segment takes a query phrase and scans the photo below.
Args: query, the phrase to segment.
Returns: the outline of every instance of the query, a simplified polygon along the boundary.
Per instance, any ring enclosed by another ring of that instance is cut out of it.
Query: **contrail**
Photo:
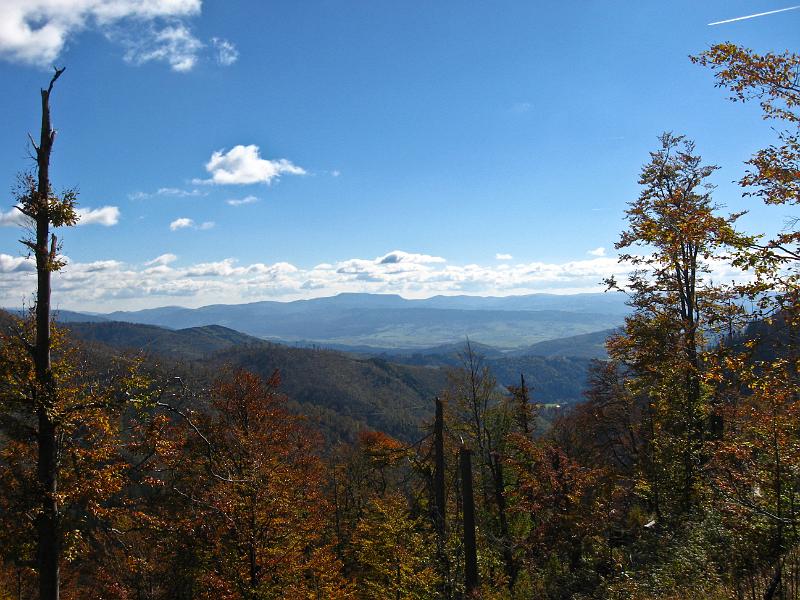
[[[769,15],[793,10],[800,8],[800,5],[796,5],[790,7],[759,13],[749,15],[725,20],[714,22],[707,24],[710,26],[720,25],[743,20]]]

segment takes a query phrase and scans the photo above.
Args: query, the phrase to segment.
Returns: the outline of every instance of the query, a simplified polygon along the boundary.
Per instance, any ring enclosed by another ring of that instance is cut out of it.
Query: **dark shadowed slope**
[[[176,330],[171,330],[156,326],[118,322],[82,323],[65,323],[65,326],[83,340],[100,343],[125,350],[152,352],[164,355],[171,355],[183,359],[197,359],[232,346],[263,343],[262,340],[225,327],[214,325]]]

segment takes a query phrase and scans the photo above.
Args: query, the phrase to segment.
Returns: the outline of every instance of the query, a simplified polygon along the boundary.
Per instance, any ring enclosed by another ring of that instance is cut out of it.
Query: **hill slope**
[[[198,359],[232,346],[264,343],[262,340],[222,326],[213,325],[176,330],[172,330],[150,325],[135,324],[122,322],[107,321],[90,323],[70,322],[64,325],[83,340],[99,343],[125,350],[153,352],[163,355],[171,355],[184,359]]]
[[[515,350],[509,354],[517,356],[529,355],[554,357],[556,356],[590,358],[604,360],[608,357],[605,347],[605,340],[618,329],[606,329],[600,331],[574,336],[543,341],[526,347]]]
[[[430,417],[433,397],[447,387],[447,369],[460,367],[459,346],[444,348],[450,352],[374,357],[362,357],[329,350],[291,347],[259,340],[229,329],[217,326],[171,330],[149,325],[111,323],[73,323],[68,326],[81,339],[122,350],[144,350],[167,361],[184,360],[194,376],[209,382],[227,367],[240,367],[268,377],[277,369],[281,373],[282,389],[295,404],[297,410],[314,418],[335,438],[350,438],[356,430],[365,426],[383,430],[406,439],[417,436],[419,422]],[[549,404],[570,404],[581,400],[589,360],[578,358],[523,356],[504,356],[496,353],[486,357],[486,364],[492,369],[501,385],[517,384],[522,372],[538,401]]]

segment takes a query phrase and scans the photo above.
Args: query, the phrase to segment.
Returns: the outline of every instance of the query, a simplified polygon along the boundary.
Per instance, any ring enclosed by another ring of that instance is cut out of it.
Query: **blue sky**
[[[165,0],[4,0],[0,6],[0,110],[4,116],[0,152],[0,188],[11,190],[16,173],[29,167],[25,136],[38,128],[38,89],[48,81],[50,64],[68,67],[53,96],[54,123],[59,131],[51,172],[56,188],[79,187],[85,225],[61,233],[70,266],[57,276],[54,297],[60,307],[95,310],[312,297],[346,291],[392,292],[415,298],[441,293],[494,294],[600,291],[599,279],[622,268],[615,264],[613,245],[622,227],[625,204],[637,196],[637,174],[664,129],[689,135],[708,162],[718,164],[716,200],[733,210],[752,209],[742,223],[750,231],[772,231],[786,220],[785,209],[767,209],[745,198],[734,184],[748,155],[774,138],[755,107],[729,103],[709,72],[690,63],[687,56],[725,40],[763,51],[798,51],[799,9],[713,26],[713,22],[791,6],[773,1],[485,2],[308,2]],[[33,291],[34,279],[19,242],[19,227],[0,227],[0,305],[19,305]],[[13,197],[8,195],[0,222],[13,225]]]

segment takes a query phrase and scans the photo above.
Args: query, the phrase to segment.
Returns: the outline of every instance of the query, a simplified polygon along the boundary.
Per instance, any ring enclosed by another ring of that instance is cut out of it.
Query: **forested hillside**
[[[358,430],[366,426],[383,431],[406,441],[420,437],[422,423],[429,419],[433,398],[445,389],[449,372],[463,367],[466,343],[431,349],[424,354],[383,355],[367,357],[322,349],[292,347],[263,341],[220,326],[210,326],[173,330],[152,326],[119,322],[75,323],[66,325],[77,339],[98,343],[115,352],[144,353],[152,362],[191,367],[194,379],[210,386],[219,370],[226,368],[243,368],[268,379],[276,370],[280,373],[282,391],[288,395],[295,410],[312,418],[333,439],[354,440]],[[522,375],[527,381],[534,401],[540,404],[569,406],[581,401],[587,384],[589,361],[583,358],[527,356],[506,356],[488,347],[471,345],[472,351],[482,358],[495,375],[501,392],[508,386],[517,385]]]

